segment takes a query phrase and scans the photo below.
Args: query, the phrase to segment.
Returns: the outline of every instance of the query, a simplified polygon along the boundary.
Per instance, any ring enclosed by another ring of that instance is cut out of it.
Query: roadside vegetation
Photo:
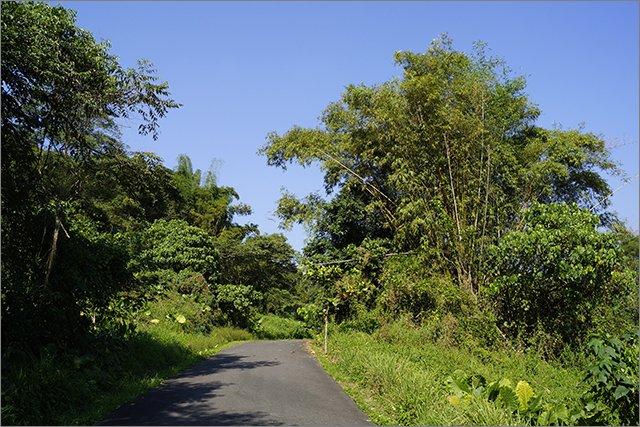
[[[281,234],[262,234],[256,225],[237,225],[235,218],[252,213],[233,188],[217,181],[218,159],[212,159],[210,171],[195,170],[187,153],[169,170],[155,153],[133,152],[121,142],[116,119],[139,119],[139,131],[157,139],[160,119],[179,106],[149,61],[140,61],[137,69],[123,69],[105,41],[97,44],[91,34],[76,27],[74,11],[43,3],[9,2],[2,4],[2,425],[90,425],[162,380],[236,342],[264,339],[311,339],[322,364],[379,425],[638,425],[638,234],[607,209],[611,190],[601,174],[626,175],[611,159],[602,137],[574,129],[543,129],[534,124],[541,112],[525,93],[526,83],[478,43],[471,55],[455,51],[446,35],[434,41],[425,53],[399,52],[394,57],[404,76],[372,87],[351,86],[322,113],[320,126],[311,130],[294,127],[283,135],[272,132],[259,152],[273,166],[320,164],[327,194],[301,197],[284,192],[276,212],[283,228],[303,224],[310,236],[302,254],[297,254]]]

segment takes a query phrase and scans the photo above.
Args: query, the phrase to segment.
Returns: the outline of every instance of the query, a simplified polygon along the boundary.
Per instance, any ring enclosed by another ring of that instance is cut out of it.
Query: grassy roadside
[[[582,378],[579,369],[564,369],[542,361],[534,355],[508,354],[497,352],[475,352],[471,350],[450,348],[428,343],[422,338],[419,330],[399,322],[387,326],[373,334],[351,331],[335,331],[329,336],[328,355],[324,355],[323,344],[317,340],[311,345],[324,369],[338,382],[360,407],[377,425],[525,425],[527,421],[490,402],[474,402],[466,406],[453,406],[446,398],[452,394],[446,384],[446,378],[459,369],[469,374],[482,374],[489,382],[508,377],[514,384],[521,380],[527,381],[536,393],[542,394],[547,402],[577,402],[584,389],[578,386]]]
[[[53,347],[43,349],[38,357],[16,354],[10,364],[3,362],[2,375],[2,425],[92,425],[118,407],[148,390],[161,384],[163,380],[223,349],[240,342],[254,339],[248,331],[232,328],[218,328],[209,335],[187,334],[160,328],[142,329],[125,341],[113,341],[105,343],[99,350],[91,354],[61,354]]]
[[[164,380],[224,349],[241,342],[259,339],[289,339],[308,338],[308,332],[299,321],[265,314],[255,332],[229,327],[217,327],[208,334],[185,333],[177,322],[139,323],[138,331],[125,340],[105,339],[91,351],[83,354],[63,353],[52,346],[42,349],[39,355],[30,355],[17,351],[3,357],[2,364],[2,425],[92,425],[117,408],[150,389],[161,385]]]

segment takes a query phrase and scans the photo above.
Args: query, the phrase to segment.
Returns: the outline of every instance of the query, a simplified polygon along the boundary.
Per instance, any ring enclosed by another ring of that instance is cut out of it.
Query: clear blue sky
[[[145,58],[154,63],[162,80],[170,83],[173,99],[185,105],[161,120],[159,141],[136,135],[136,123],[124,123],[124,142],[136,151],[150,151],[161,155],[167,167],[174,168],[179,154],[189,155],[195,168],[208,170],[214,157],[225,161],[219,172],[220,184],[234,187],[244,203],[251,205],[255,214],[236,220],[258,224],[262,233],[281,232],[272,216],[282,186],[300,197],[323,189],[321,173],[315,168],[290,167],[286,172],[266,165],[266,159],[255,154],[270,131],[282,133],[294,125],[317,127],[319,114],[351,84],[379,84],[401,74],[401,70],[393,65],[393,53],[401,49],[424,53],[433,39],[448,31],[456,50],[470,52],[474,41],[482,40],[491,47],[491,54],[503,58],[515,73],[528,75],[527,92],[543,111],[537,125],[550,128],[554,121],[569,129],[585,122],[585,130],[629,143],[611,152],[631,178],[638,173],[639,85],[639,2],[157,2],[52,2],[77,11],[77,26],[92,32],[96,40],[111,39],[111,53],[119,56],[123,67],[135,67],[136,59]],[[639,187],[639,177],[613,195],[613,208],[638,231]],[[296,250],[302,249],[305,236],[301,227],[284,233]],[[618,179],[609,180],[613,190],[622,184]]]

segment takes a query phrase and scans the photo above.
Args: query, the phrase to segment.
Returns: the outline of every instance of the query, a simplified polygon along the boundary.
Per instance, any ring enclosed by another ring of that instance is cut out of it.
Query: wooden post
[[[324,348],[325,356],[327,353],[327,348],[328,328],[328,314],[329,306],[327,306],[327,309],[325,313],[325,321],[324,340]]]

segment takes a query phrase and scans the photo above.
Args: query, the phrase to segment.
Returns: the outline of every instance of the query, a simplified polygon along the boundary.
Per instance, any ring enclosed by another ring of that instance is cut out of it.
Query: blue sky
[[[236,218],[239,223],[257,223],[262,233],[282,232],[272,214],[283,187],[301,197],[315,191],[322,192],[322,176],[317,168],[290,167],[286,172],[266,165],[266,159],[255,154],[271,130],[281,134],[293,126],[316,127],[321,112],[332,102],[337,101],[347,84],[380,84],[402,74],[393,64],[393,52],[402,50],[424,53],[433,39],[447,31],[457,50],[470,52],[474,41],[482,40],[490,46],[492,55],[503,58],[515,73],[528,76],[527,94],[543,111],[537,125],[550,128],[555,121],[565,128],[575,128],[584,121],[586,131],[627,143],[611,152],[630,177],[638,175],[639,83],[639,2],[172,2],[139,2],[49,1],[77,11],[77,26],[92,32],[96,40],[110,39],[111,54],[119,56],[123,67],[134,67],[137,59],[145,58],[154,63],[162,80],[169,82],[173,99],[185,106],[172,112],[160,122],[161,135],[157,141],[136,134],[136,122],[122,122],[124,142],[136,151],[153,151],[162,157],[167,167],[174,168],[179,154],[188,154],[196,169],[208,170],[214,158],[224,162],[219,171],[220,184],[236,188],[242,202],[253,206],[252,216]],[[639,187],[639,177],[614,194],[612,207],[638,231]],[[284,233],[296,250],[302,249],[305,236],[301,227]],[[611,189],[617,189],[623,182],[610,178]]]

